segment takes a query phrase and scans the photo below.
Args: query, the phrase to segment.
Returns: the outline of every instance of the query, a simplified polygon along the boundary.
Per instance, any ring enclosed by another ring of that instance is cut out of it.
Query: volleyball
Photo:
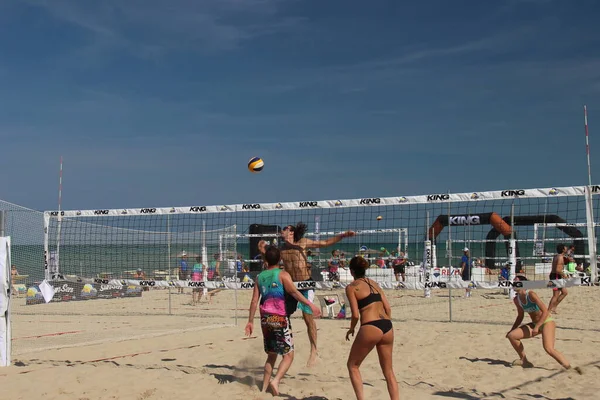
[[[253,173],[258,173],[262,171],[264,166],[264,164],[263,160],[259,157],[254,157],[249,160],[248,165],[248,170]]]
[[[383,217],[381,216],[377,216],[377,218],[375,219],[379,220],[377,221],[382,220]]]

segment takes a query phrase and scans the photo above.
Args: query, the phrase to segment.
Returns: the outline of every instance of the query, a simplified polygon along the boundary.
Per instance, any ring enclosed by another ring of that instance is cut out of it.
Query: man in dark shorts
[[[567,251],[567,247],[563,244],[557,244],[557,253],[554,257],[552,263],[552,268],[549,277],[550,280],[554,280],[565,279],[564,270],[565,260]],[[548,311],[553,314],[556,314],[557,307],[567,295],[568,293],[566,288],[559,288],[553,287],[553,295],[551,299],[548,307]]]
[[[471,281],[471,260],[469,254],[469,250],[466,246],[463,250],[463,255],[461,259],[461,276],[463,281]],[[471,298],[471,287],[466,288],[465,298]]]
[[[246,336],[252,335],[254,315],[260,298],[260,312],[264,349],[268,356],[264,368],[264,377],[262,391],[268,390],[275,396],[279,395],[279,383],[293,362],[294,347],[290,321],[286,311],[285,295],[288,294],[309,308],[317,318],[320,314],[320,308],[309,302],[297,289],[288,273],[278,267],[282,255],[276,246],[267,246],[265,254],[266,269],[257,276],[249,311],[249,319],[245,329]],[[283,355],[275,377],[271,379],[274,365],[278,355]]]

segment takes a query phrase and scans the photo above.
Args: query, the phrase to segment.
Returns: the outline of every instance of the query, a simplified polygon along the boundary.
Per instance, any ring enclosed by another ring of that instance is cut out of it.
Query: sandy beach
[[[85,301],[25,306],[23,297],[13,301],[13,365],[0,370],[3,398],[10,399],[192,399],[268,399],[274,396],[258,392],[265,356],[259,329],[256,337],[245,338],[243,333],[250,296],[250,291],[225,291],[216,295],[212,304],[192,305],[190,293],[171,296],[171,315],[167,314],[167,290],[151,290],[139,298]],[[448,291],[437,291],[430,300],[415,291],[386,291],[393,308],[395,336],[395,370],[403,399],[430,399],[445,398],[468,399],[498,398],[513,399],[594,399],[600,387],[600,320],[597,313],[600,294],[597,288],[572,288],[559,309],[556,347],[568,357],[572,364],[583,369],[583,375],[564,370],[544,352],[540,338],[525,341],[526,352],[536,367],[529,369],[511,366],[517,355],[504,337],[515,319],[514,306],[501,291],[479,290],[469,299],[453,291],[452,304],[453,323],[448,322]],[[349,321],[323,318],[318,321],[320,358],[318,365],[310,369],[305,368],[309,350],[306,329],[297,311],[292,321],[296,350],[295,361],[281,387],[281,398],[302,399],[354,399],[345,364],[351,343],[343,340]],[[376,352],[372,352],[361,367],[367,399],[387,399],[386,386],[379,368]],[[234,316],[236,294],[238,299],[238,319],[236,327]],[[547,301],[551,290],[536,291]]]

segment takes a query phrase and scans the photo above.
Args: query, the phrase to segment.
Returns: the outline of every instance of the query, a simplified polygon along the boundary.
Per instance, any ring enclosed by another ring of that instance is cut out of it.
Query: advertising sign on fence
[[[48,281],[48,283],[54,287],[54,296],[50,302],[59,302],[84,300],[107,299],[129,297],[140,297],[142,294],[142,288],[138,286],[124,285],[109,283],[89,283],[66,281],[58,280],[60,281]],[[26,305],[45,303],[45,301],[38,285],[34,285],[27,288]]]

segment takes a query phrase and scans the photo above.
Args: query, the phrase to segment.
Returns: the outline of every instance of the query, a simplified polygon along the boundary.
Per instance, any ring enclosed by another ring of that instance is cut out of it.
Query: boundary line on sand
[[[101,339],[97,340],[78,343],[51,346],[28,349],[20,351],[13,351],[13,356],[53,350],[58,350],[68,348],[91,346],[108,343],[115,343],[133,340],[152,338],[176,334],[180,334],[189,332],[193,332],[211,329],[215,329],[236,326],[233,324],[214,324],[212,325],[165,331],[132,336],[125,336],[114,338]]]

